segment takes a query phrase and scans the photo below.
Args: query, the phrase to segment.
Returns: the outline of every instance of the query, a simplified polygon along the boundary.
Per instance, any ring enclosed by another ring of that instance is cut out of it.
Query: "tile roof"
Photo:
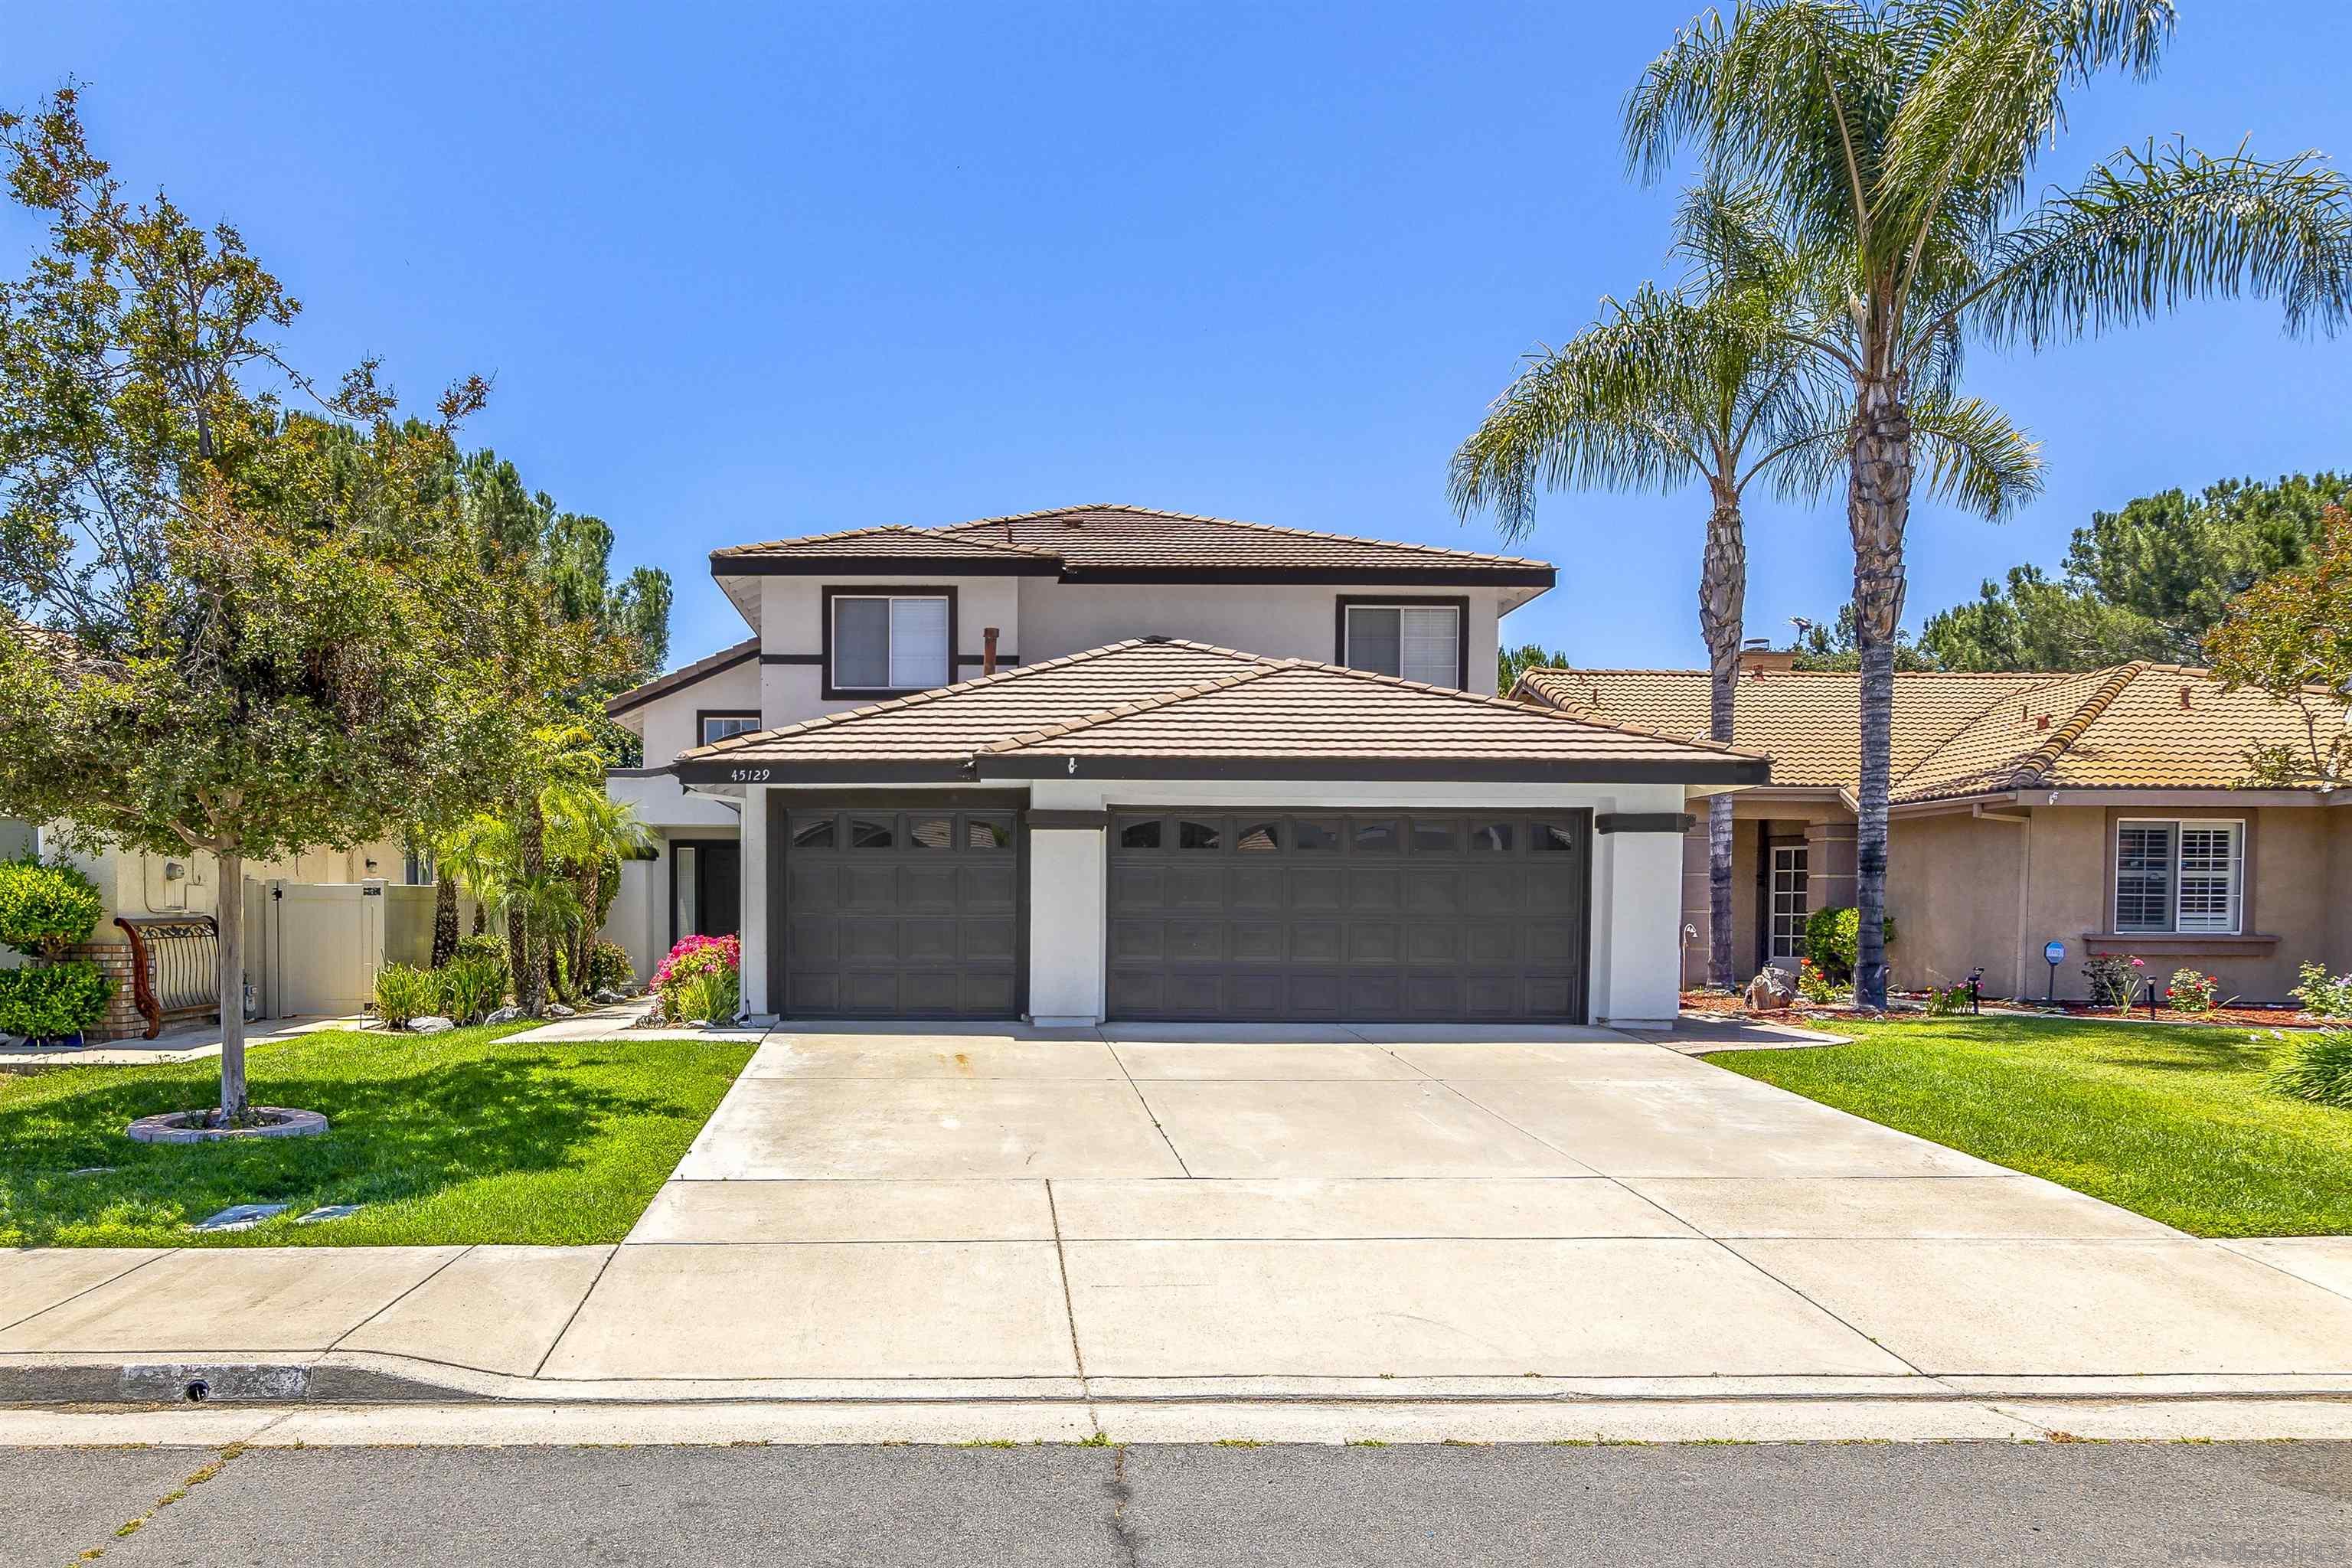
[[[1853,787],[1860,775],[1859,681],[1854,673],[1770,670],[1742,674],[1735,708],[1735,743],[1771,755],[1775,785]],[[1528,671],[1515,690],[1566,710],[1633,722],[1670,734],[1705,737],[1710,727],[1711,679],[1705,669],[1537,669]],[[1898,778],[2001,697],[2050,679],[2038,674],[1898,674],[1893,730],[1895,771]]]
[[[757,657],[761,640],[756,635],[608,700],[605,706],[606,716],[616,719],[686,685]]]
[[[1487,697],[1299,659],[1274,659],[1181,640],[1137,639],[880,704],[719,742],[681,753],[678,763],[698,770],[797,763],[845,771],[898,764],[950,765],[1000,777],[1061,775],[1072,758],[1133,758],[1216,768],[1345,762],[1518,770],[1545,776],[1732,776],[1761,783],[1761,760],[1754,754]]]
[[[2231,789],[2249,782],[2247,753],[2253,746],[2304,743],[2304,720],[2294,708],[2254,691],[2230,692],[2206,669],[2137,662],[2088,672],[1989,674],[1903,673],[1896,675],[1893,800],[1904,804],[2033,788]],[[1774,784],[1856,786],[1859,773],[1859,687],[1853,673],[1769,672],[1741,679],[1734,723],[1739,743],[1772,755]],[[1540,670],[1524,676],[1514,694],[1569,710],[1635,718],[1673,732],[1706,729],[1708,682],[1706,671]],[[2326,722],[2344,725],[2339,708],[2324,709]]]
[[[1000,570],[1030,567],[1076,578],[1133,574],[1210,572],[1355,574],[1368,578],[1429,576],[1549,586],[1554,572],[1546,562],[1422,544],[1381,541],[1107,503],[1053,509],[927,529],[893,525],[733,547],[712,552],[715,571],[772,569],[805,559],[815,568],[839,559],[930,558],[995,563]]]

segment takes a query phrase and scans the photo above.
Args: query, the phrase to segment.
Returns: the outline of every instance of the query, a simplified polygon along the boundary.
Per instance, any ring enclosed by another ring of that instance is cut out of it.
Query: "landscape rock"
[[[1743,1001],[1749,1009],[1759,1011],[1784,1009],[1793,1005],[1796,994],[1792,979],[1785,973],[1770,966],[1758,973],[1743,993]]]
[[[199,1233],[239,1232],[254,1228],[265,1221],[285,1212],[289,1205],[286,1204],[243,1204],[225,1208],[189,1227]]]
[[[347,1218],[358,1213],[364,1205],[357,1204],[340,1204],[319,1207],[298,1216],[294,1222],[299,1225],[309,1225]]]
[[[543,1010],[543,1016],[553,1019],[570,1019],[576,1016],[574,1009],[560,1003],[549,1003]]]
[[[600,1005],[614,1005],[624,1000],[622,994],[609,987],[601,987],[593,994],[592,1000]]]
[[[525,1021],[527,1015],[518,1006],[504,1006],[491,1012],[484,1019],[485,1025],[499,1025]]]
[[[445,1016],[427,1016],[410,1020],[408,1027],[410,1032],[424,1035],[432,1035],[447,1031],[457,1026],[454,1020]]]

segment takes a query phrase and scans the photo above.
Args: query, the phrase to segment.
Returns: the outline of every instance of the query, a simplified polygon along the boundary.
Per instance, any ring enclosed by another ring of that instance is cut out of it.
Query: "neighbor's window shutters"
[[[2234,933],[2241,930],[2243,870],[2242,825],[2237,822],[2124,822],[2117,827],[2116,930],[2119,932],[2162,931]]]
[[[2242,854],[2239,825],[2183,823],[2179,827],[2179,929],[2183,931],[2236,932],[2240,926]]]
[[[844,689],[879,689],[890,685],[889,635],[889,600],[877,597],[837,597],[834,602],[834,685]]]
[[[950,679],[948,668],[948,604],[943,598],[895,598],[889,601],[889,686],[900,689],[923,689],[947,684]]]
[[[1353,668],[1449,688],[1461,685],[1459,610],[1451,606],[1401,606],[1363,605],[1349,607],[1347,662]]]

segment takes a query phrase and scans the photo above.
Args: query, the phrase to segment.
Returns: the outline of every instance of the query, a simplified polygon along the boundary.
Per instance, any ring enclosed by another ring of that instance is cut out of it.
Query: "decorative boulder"
[[[1755,1012],[1784,1009],[1792,1005],[1796,995],[1791,979],[1783,972],[1769,966],[1758,973],[1742,994],[1745,1005]]]
[[[609,987],[600,987],[593,994],[592,1000],[599,1005],[612,1005],[619,1003],[624,999],[621,994]]]
[[[525,1021],[528,1016],[518,1006],[504,1006],[492,1011],[484,1019],[485,1025],[501,1025]]]
[[[408,1026],[409,1031],[422,1035],[432,1035],[447,1031],[457,1026],[454,1020],[446,1016],[426,1016],[411,1020]]]

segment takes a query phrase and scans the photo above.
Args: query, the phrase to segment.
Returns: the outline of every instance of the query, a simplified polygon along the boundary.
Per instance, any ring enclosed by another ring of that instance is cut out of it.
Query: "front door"
[[[688,935],[724,936],[740,934],[740,847],[738,839],[671,840],[672,945]]]

